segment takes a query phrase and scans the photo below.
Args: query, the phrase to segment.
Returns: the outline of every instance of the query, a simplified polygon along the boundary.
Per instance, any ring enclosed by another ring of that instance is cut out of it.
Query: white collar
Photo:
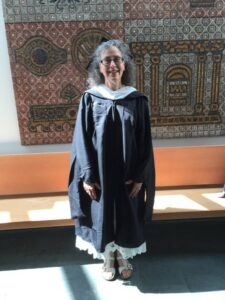
[[[96,86],[87,91],[97,96],[103,96],[103,97],[108,99],[115,100],[124,98],[136,90],[134,87],[126,86],[123,87],[117,90],[112,90],[105,85],[103,84]]]

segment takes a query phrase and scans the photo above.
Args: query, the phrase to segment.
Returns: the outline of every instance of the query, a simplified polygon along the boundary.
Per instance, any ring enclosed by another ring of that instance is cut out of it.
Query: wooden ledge
[[[10,155],[0,155],[0,195],[16,195],[29,194],[52,193],[67,192],[69,165],[69,152],[60,152],[58,153],[24,154]],[[162,187],[208,185],[223,185],[225,182],[225,146],[203,146],[154,148],[156,168],[156,181],[157,187]]]

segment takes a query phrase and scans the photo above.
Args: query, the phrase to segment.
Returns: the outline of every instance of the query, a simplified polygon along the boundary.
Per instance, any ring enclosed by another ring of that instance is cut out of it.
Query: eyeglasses
[[[123,58],[118,56],[117,58],[117,56],[113,58],[107,57],[105,58],[100,61],[103,65],[108,66],[110,65],[112,61],[117,65],[121,64],[124,60]]]

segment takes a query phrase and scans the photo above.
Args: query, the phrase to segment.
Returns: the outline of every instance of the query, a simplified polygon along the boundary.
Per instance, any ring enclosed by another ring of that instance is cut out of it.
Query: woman
[[[117,274],[116,269],[117,265],[119,274],[122,279],[129,279],[134,271],[127,259],[139,254],[146,252],[146,247],[144,231],[144,226],[147,220],[151,220],[155,189],[155,179],[154,164],[147,97],[131,86],[134,70],[134,66],[129,49],[124,43],[118,40],[110,40],[99,45],[94,54],[89,69],[88,82],[91,88],[82,95],[77,118],[72,152],[69,185],[69,194],[72,216],[75,220],[76,242],[76,247],[82,250],[86,250],[96,258],[104,259],[102,274],[106,280],[113,280]]]

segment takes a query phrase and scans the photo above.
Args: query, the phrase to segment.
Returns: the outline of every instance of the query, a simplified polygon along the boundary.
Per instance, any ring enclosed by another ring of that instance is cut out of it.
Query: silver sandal
[[[126,280],[130,279],[133,274],[133,267],[129,262],[128,260],[123,258],[121,255],[117,255],[118,269],[119,274],[121,279]],[[130,275],[128,276],[124,276],[123,272],[125,271],[130,271]],[[118,261],[122,261],[123,265],[120,266]]]
[[[112,257],[107,257],[107,258],[104,263],[102,269],[102,275],[105,280],[110,281],[114,280],[116,275],[116,271],[115,267],[112,267],[111,264],[112,261],[115,261],[115,257],[114,256]],[[115,266],[115,263],[114,264]]]

